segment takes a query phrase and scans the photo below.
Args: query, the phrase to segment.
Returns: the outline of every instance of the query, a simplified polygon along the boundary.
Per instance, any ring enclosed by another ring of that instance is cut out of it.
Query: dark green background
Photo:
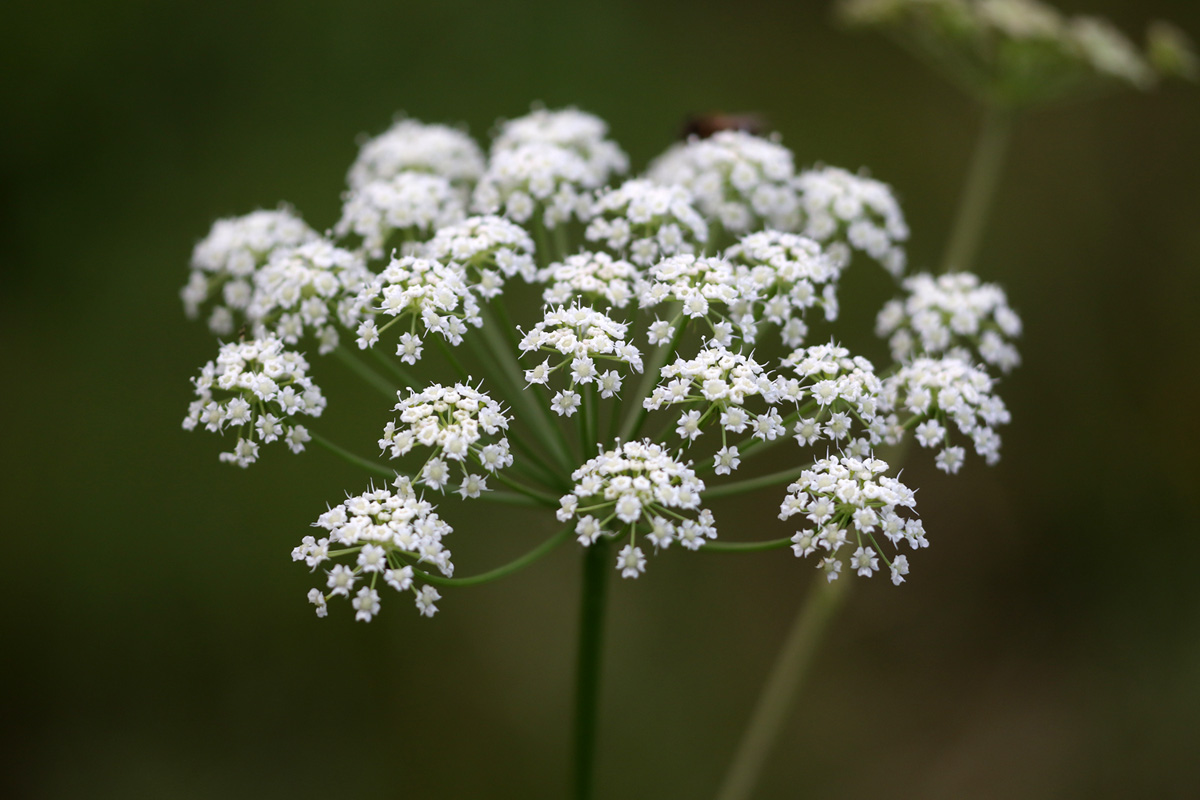
[[[210,336],[184,319],[177,295],[192,247],[214,218],[290,201],[318,228],[333,223],[357,133],[382,131],[397,109],[428,121],[464,122],[482,138],[496,117],[521,115],[533,100],[578,105],[606,118],[639,167],[669,143],[687,112],[717,109],[766,113],[801,162],[863,167],[897,188],[913,230],[911,262],[928,268],[940,255],[979,118],[968,103],[885,40],[836,31],[824,3],[331,3],[9,2],[0,13],[2,303],[5,536],[10,545],[3,617],[0,793],[7,797],[90,798],[563,797],[579,553],[574,544],[506,582],[449,592],[432,622],[393,601],[373,625],[355,624],[344,605],[319,622],[303,599],[311,579],[287,554],[325,504],[363,486],[366,477],[318,450],[293,458],[274,447],[248,472],[218,464],[216,437],[181,431],[193,373],[216,352]],[[1048,798],[1194,797],[1200,786],[1200,593],[1197,589],[1197,300],[1200,296],[1200,92],[1188,85],[1039,111],[1021,121],[977,270],[1004,285],[1026,322],[1025,366],[1002,386],[1014,415],[997,469],[974,460],[953,480],[919,462],[908,469],[934,547],[919,554],[907,585],[858,580],[764,778],[761,797]],[[653,560],[643,580],[613,583],[601,723],[600,790],[602,797],[710,797],[785,628],[816,571],[784,552],[727,557],[674,551]],[[493,566],[543,537],[546,524],[522,514],[466,518],[448,502],[461,574]],[[324,362],[332,430],[364,438],[383,422],[379,406]],[[1062,4],[1109,14],[1131,32],[1161,15],[1200,33],[1194,2],[1091,0]],[[858,268],[846,289],[845,340],[881,351],[863,331],[888,288],[881,271]],[[782,536],[771,494],[715,508],[731,539]]]

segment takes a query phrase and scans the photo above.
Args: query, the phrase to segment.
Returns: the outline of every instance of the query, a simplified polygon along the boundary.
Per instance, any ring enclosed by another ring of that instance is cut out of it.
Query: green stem
[[[755,552],[779,549],[792,545],[791,537],[779,539],[753,542],[732,542],[710,541],[700,548],[700,552],[710,551],[715,552]]]
[[[373,387],[392,400],[396,400],[398,395],[397,389],[385,378],[365,364],[343,345],[339,345],[333,352],[348,368]]]
[[[1012,111],[993,106],[987,108],[967,176],[954,225],[941,268],[942,273],[954,271],[969,271],[977,253],[992,200],[998,185],[1012,125]]]
[[[372,347],[368,349],[374,358],[394,375],[407,387],[416,389],[421,384],[412,373],[387,356],[379,349]]]
[[[645,365],[645,373],[635,396],[636,406],[625,419],[621,427],[619,437],[623,441],[629,441],[638,433],[648,414],[643,402],[653,391],[660,377],[661,369],[671,355],[675,353],[687,329],[688,321],[677,314],[674,319],[677,327],[670,342],[665,347],[661,342],[653,355]]]
[[[594,387],[590,384],[582,388],[582,408],[580,412],[583,429],[581,445],[582,449],[582,458],[586,460],[604,447],[597,440],[597,409],[598,399],[595,395]]]
[[[735,482],[707,489],[702,494],[703,499],[710,499],[744,493],[793,481],[805,471],[812,468],[811,463],[798,466],[755,478]]]
[[[515,383],[508,373],[502,369],[492,373],[490,368],[499,366],[499,362],[495,356],[488,353],[490,346],[486,348],[475,336],[469,333],[464,340],[480,361],[488,370],[488,376],[495,382],[500,384],[508,397],[513,399],[514,403],[521,406],[522,411],[516,418],[536,431],[543,440],[549,432],[542,426],[542,418],[527,392],[523,391],[519,383]],[[541,465],[548,476],[555,479],[561,472],[561,466],[556,470],[525,441],[523,435],[513,435],[510,441],[525,454]]]
[[[574,530],[574,526],[568,526],[526,554],[506,564],[484,573],[466,578],[449,578],[431,574],[414,567],[414,574],[423,581],[436,585],[452,587],[463,587],[484,584],[498,579],[520,570],[542,558],[571,536]]]
[[[515,491],[536,501],[540,504],[548,507],[557,509],[560,505],[559,498],[553,496],[525,486],[508,478],[499,472],[491,473],[499,482],[507,486]]]
[[[567,236],[566,223],[562,222],[553,229],[553,234],[556,253],[556,257],[555,261],[561,261],[565,260],[568,254],[569,245]]]
[[[450,344],[444,339],[438,336],[437,343],[446,360],[452,367],[462,381],[469,382],[471,378],[469,373],[462,364],[452,350]]]
[[[545,406],[538,402],[538,395],[522,388],[524,376],[513,352],[508,349],[495,318],[488,313],[486,306],[481,311],[484,320],[483,333],[483,342],[492,355],[492,359],[508,382],[512,397],[526,409],[524,420],[537,429],[543,440],[553,451],[561,467],[568,474],[574,469],[575,461],[570,455],[562,431]]]
[[[804,678],[830,620],[843,601],[849,580],[846,576],[831,582],[819,575],[795,619],[760,696],[731,765],[717,795],[717,800],[747,800],[751,797],[760,772],[791,709],[796,693]]]
[[[533,214],[533,236],[535,243],[535,259],[539,268],[545,268],[553,259],[550,250],[547,230],[544,223],[543,210],[538,207]]]
[[[315,442],[352,464],[366,469],[379,475],[391,478],[396,478],[396,471],[357,455],[337,445],[319,434],[309,432]]]
[[[537,493],[529,493],[533,490],[524,490],[520,494],[500,491],[490,491],[482,493],[478,499],[510,505],[527,506],[549,506],[557,508],[560,503],[548,495]],[[317,433],[309,433],[315,442],[352,464],[390,479],[395,478],[399,472],[350,452]],[[504,484],[505,479],[497,474],[496,477]]]
[[[574,760],[572,780],[574,800],[590,800],[594,795],[594,772],[600,668],[607,578],[610,569],[608,541],[603,536],[586,549],[583,562],[583,571],[573,743]]]

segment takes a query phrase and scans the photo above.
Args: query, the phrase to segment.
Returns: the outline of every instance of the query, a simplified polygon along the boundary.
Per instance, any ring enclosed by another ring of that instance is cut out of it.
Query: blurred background
[[[358,134],[382,132],[398,110],[428,122],[462,122],[482,141],[497,118],[571,103],[606,118],[638,169],[668,145],[692,111],[762,112],[803,164],[864,167],[896,188],[912,228],[911,265],[937,266],[980,119],[966,99],[884,39],[837,30],[825,2],[521,2],[68,2],[5,4],[0,167],[5,476],[0,483],[13,548],[0,644],[0,795],[13,798],[564,797],[580,552],[573,544],[504,582],[449,591],[432,621],[393,601],[373,625],[356,624],[344,604],[319,621],[303,599],[312,578],[287,555],[325,504],[365,485],[366,476],[318,449],[295,458],[278,449],[246,472],[217,462],[217,437],[181,431],[193,374],[216,353],[211,336],[184,318],[178,297],[192,247],[215,218],[290,202],[318,229],[333,224]],[[908,584],[857,580],[762,780],[760,798],[1100,798],[1200,796],[1200,546],[1197,535],[1200,237],[1200,91],[1174,84],[1031,113],[1019,122],[977,272],[1004,285],[1025,321],[1024,364],[1000,389],[1014,413],[998,468],[973,460],[953,479],[918,457],[908,469],[933,546],[915,559]],[[598,766],[601,798],[705,798],[713,793],[785,630],[817,571],[785,552],[723,556],[672,551],[652,560],[644,579],[611,585]],[[548,523],[531,513],[469,517],[447,503],[460,575],[499,564],[545,537]],[[838,336],[861,351],[882,357],[868,324],[892,288],[883,272],[864,263],[848,275]],[[1061,9],[1105,14],[1138,39],[1150,18],[1165,17],[1200,35],[1200,7],[1189,0],[1070,0]],[[383,423],[375,400],[324,360],[317,375],[332,400],[327,429],[363,438]],[[714,508],[729,539],[785,536],[770,493]]]

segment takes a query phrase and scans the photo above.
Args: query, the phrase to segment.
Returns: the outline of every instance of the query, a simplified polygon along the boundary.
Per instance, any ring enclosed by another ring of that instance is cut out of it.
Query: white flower
[[[347,182],[354,190],[376,181],[385,181],[405,172],[426,173],[443,177],[457,188],[468,189],[477,181],[484,168],[483,153],[475,142],[464,132],[444,125],[428,124],[413,119],[399,119],[385,132],[364,142],[347,176]]]
[[[905,272],[906,260],[903,244],[909,237],[909,230],[899,206],[889,186],[876,180],[833,167],[820,167],[803,172],[794,180],[803,213],[803,232],[808,236],[823,243],[844,262],[848,260],[849,249],[862,251],[898,278]]]
[[[615,321],[604,313],[588,307],[576,305],[547,309],[542,320],[531,331],[523,333],[519,346],[522,355],[532,352],[545,352],[559,357],[554,365],[548,360],[534,369],[525,372],[527,382],[548,385],[549,375],[564,368],[571,375],[568,390],[557,392],[551,407],[557,414],[571,416],[583,401],[575,387],[601,382],[603,390],[610,394],[620,387],[620,381],[600,374],[596,361],[621,362],[639,373],[644,369],[640,352],[625,340],[628,326]]]
[[[450,267],[455,266],[462,271],[465,282],[483,297],[489,298],[499,295],[506,279],[519,276],[529,283],[537,278],[533,241],[525,230],[504,218],[495,216],[477,216],[440,229],[424,247],[423,254]]]
[[[581,545],[588,546],[594,543],[604,531],[598,520],[591,515],[585,515],[579,519],[575,529],[577,535],[577,539]]]
[[[389,569],[384,574],[385,579],[389,586],[397,591],[404,592],[409,590],[412,585],[414,572],[412,566],[406,566],[398,569]]]
[[[216,359],[203,367],[199,376],[192,379],[196,395],[183,422],[184,429],[192,430],[201,425],[210,432],[223,432],[226,427],[236,429],[238,438],[233,451],[220,453],[220,460],[246,467],[258,458],[258,441],[268,443],[282,437],[293,452],[301,452],[310,437],[306,429],[293,423],[293,417],[300,414],[319,417],[327,403],[320,390],[307,375],[309,365],[301,354],[286,349],[278,338],[268,336],[250,341],[223,345]]]
[[[601,301],[617,308],[625,308],[635,296],[635,288],[641,276],[636,267],[624,260],[615,260],[606,253],[584,252],[567,257],[564,261],[551,264],[538,274],[538,281],[549,284],[543,293],[543,300],[550,305],[564,305],[575,299],[591,302]]]
[[[356,581],[354,571],[343,565],[338,564],[328,574],[327,586],[331,589],[331,594],[337,595],[348,596]]]
[[[474,462],[490,473],[513,464],[508,441],[503,435],[513,418],[484,391],[459,382],[451,387],[433,383],[420,392],[410,388],[408,395],[398,394],[400,401],[393,407],[399,416],[386,426],[378,443],[380,449],[389,452],[390,458],[401,458],[419,446],[432,449],[421,475],[422,482],[434,490],[442,490],[450,480],[448,460],[457,464],[463,476],[459,491],[462,497],[477,497],[487,489],[485,478],[471,473],[468,464]]]
[[[876,332],[880,337],[888,337],[894,359],[905,361],[920,355],[953,355],[965,360],[972,360],[972,354],[1005,373],[1020,364],[1020,357],[1012,341],[1021,334],[1021,320],[1009,305],[1004,290],[993,284],[983,284],[974,274],[958,272],[934,277],[925,273],[912,276],[903,282],[908,295],[902,300],[892,300],[884,306],[876,321]]]
[[[322,618],[326,617],[328,609],[325,597],[320,590],[314,588],[309,591],[307,595],[308,601],[316,607],[315,610],[317,617]]]
[[[944,448],[936,457],[935,462],[938,468],[950,474],[957,474],[961,468],[965,457],[965,450],[961,447],[954,446]]]
[[[296,345],[302,336],[310,334],[316,337],[321,355],[332,351],[339,343],[338,326],[353,330],[359,321],[354,300],[365,284],[374,278],[359,255],[335,246],[326,239],[315,239],[295,247],[277,248],[265,266],[254,274],[254,288],[246,315],[254,324],[256,335],[261,336],[272,333],[289,345]]]
[[[441,596],[433,586],[425,585],[421,589],[417,594],[415,603],[419,613],[425,616],[430,617],[434,616],[438,610],[435,604],[436,601],[441,599]]]
[[[1104,19],[1087,16],[1078,16],[1070,19],[1068,35],[1070,40],[1083,55],[1086,61],[1097,73],[1119,79],[1141,89],[1149,88],[1155,81],[1155,72],[1132,42],[1118,29]]]
[[[672,364],[665,365],[660,372],[662,381],[642,403],[650,411],[673,405],[692,405],[694,409],[682,413],[676,432],[682,438],[692,441],[701,434],[701,418],[719,418],[724,431],[742,432],[751,418],[742,408],[749,397],[759,397],[769,405],[784,399],[779,386],[753,358],[709,344],[692,359],[679,358]],[[765,419],[771,421],[780,419],[776,414]],[[764,431],[775,430],[771,424]]]
[[[828,321],[837,317],[838,309],[834,289],[844,265],[843,261],[825,252],[815,240],[799,235],[769,230],[747,235],[726,251],[725,258],[734,264],[742,283],[752,288],[743,290],[746,299],[732,310],[735,316],[751,315],[756,321],[769,323],[779,328],[785,344],[790,347],[798,347],[808,332],[804,317],[810,307],[821,306]]]
[[[620,569],[622,578],[636,578],[645,571],[646,559],[641,548],[626,544],[617,556],[617,568]]]
[[[756,335],[756,321],[751,312],[758,297],[757,290],[748,274],[739,274],[733,264],[722,258],[681,255],[662,260],[650,268],[638,291],[640,308],[651,308],[671,300],[682,303],[684,315],[692,319],[705,319],[715,334],[718,321],[729,324],[748,343],[753,343]]]
[[[586,546],[596,541],[605,532],[597,519],[617,519],[633,533],[640,527],[650,530],[649,538],[656,548],[665,547],[668,538],[678,538],[693,549],[717,534],[709,512],[699,509],[700,495],[706,487],[690,467],[672,458],[660,445],[645,441],[628,442],[589,460],[572,474],[573,492],[561,498],[560,521],[568,521],[582,507],[589,512],[580,517],[576,529],[579,541]],[[635,574],[623,574],[629,578],[644,571],[645,560],[640,549],[630,544],[625,555],[633,559],[623,568],[635,568]],[[698,511],[698,518],[681,527],[668,522],[665,518],[679,511]]]
[[[728,446],[720,448],[714,456],[714,473],[720,475],[731,474],[731,472],[737,469],[740,463],[739,452],[737,446]]]
[[[318,234],[300,219],[291,209],[285,207],[275,211],[259,210],[243,216],[217,220],[206,237],[196,245],[192,257],[189,281],[180,292],[188,318],[196,318],[204,307],[210,307],[209,327],[216,335],[229,336],[234,332],[239,316],[244,314],[252,300],[254,275],[277,249],[296,246],[317,238]]]
[[[536,108],[527,115],[502,123],[492,146],[493,159],[501,153],[520,149],[529,145],[548,144],[563,148],[578,157],[584,166],[584,186],[593,189],[606,185],[612,177],[628,170],[628,158],[618,145],[607,138],[607,124],[598,117],[573,108],[554,110]]]
[[[896,511],[902,508],[912,509],[915,505],[915,493],[899,481],[885,476],[889,465],[880,459],[832,456],[818,461],[788,488],[788,493],[780,507],[779,519],[788,519],[801,513],[813,527],[799,531],[792,537],[793,551],[797,557],[805,557],[822,550],[828,554],[819,565],[829,580],[835,579],[841,570],[839,552],[852,533],[858,547],[850,558],[851,567],[861,576],[868,577],[878,570],[878,555],[886,560],[895,582],[896,575],[908,574],[907,558],[898,555],[888,562],[874,536],[877,529],[894,545],[902,538],[915,548],[923,545],[924,534],[918,520],[902,518]],[[913,536],[906,534],[908,523],[913,523]]]
[[[373,589],[366,587],[362,587],[352,601],[352,606],[356,610],[355,621],[361,621],[370,622],[373,617],[379,613],[380,605],[378,593]]]
[[[721,131],[706,139],[692,139],[667,151],[649,166],[646,177],[660,184],[684,186],[695,198],[696,207],[710,220],[718,221],[726,230],[738,234],[766,227],[794,231],[799,221],[796,192],[792,185],[794,170],[792,153],[780,144],[739,131]]]
[[[344,198],[342,214],[333,231],[340,237],[354,235],[361,238],[363,250],[373,259],[382,258],[387,252],[387,245],[404,244],[412,248],[431,237],[438,228],[460,221],[466,215],[463,200],[447,179],[439,176],[414,172],[401,172],[390,178],[374,181],[350,190]]]
[[[798,401],[805,397],[811,398],[793,429],[794,436],[801,445],[811,445],[824,438],[833,441],[841,441],[851,435],[861,435],[872,445],[885,441],[895,424],[894,417],[884,413],[884,384],[876,375],[872,364],[865,358],[851,356],[849,350],[832,342],[828,344],[797,349],[781,362],[797,376],[795,380],[781,381],[787,396]]]
[[[573,150],[547,142],[532,142],[510,149],[494,150],[487,169],[475,189],[472,200],[472,208],[476,213],[500,215],[524,226],[540,211],[542,224],[547,228],[554,228],[573,219],[586,220],[590,204],[589,190],[594,184],[594,176],[586,162]]]
[[[558,392],[553,398],[551,405],[552,409],[557,415],[571,417],[578,409],[582,401],[580,395],[576,392],[568,390]]]
[[[465,282],[461,270],[430,259],[405,256],[393,259],[386,269],[361,291],[355,300],[356,312],[363,320],[358,327],[358,346],[362,349],[373,346],[384,332],[394,325],[414,329],[401,336],[396,353],[404,362],[412,364],[420,357],[422,349],[418,344],[423,334],[437,333],[452,345],[460,344],[468,325],[478,327],[482,325],[478,301]],[[381,326],[375,321],[378,315],[392,318]]]
[[[592,208],[592,218],[585,232],[588,240],[602,245],[642,267],[647,267],[661,258],[684,253],[691,254],[703,249],[708,236],[708,226],[693,206],[691,193],[681,186],[664,186],[640,179],[627,181],[618,189],[601,194]]]
[[[438,515],[433,506],[415,493],[410,480],[400,477],[393,484],[394,490],[371,488],[363,494],[352,497],[321,515],[315,525],[328,532],[328,537],[314,542],[310,536],[293,553],[294,559],[317,563],[328,558],[328,545],[331,541],[354,557],[356,568],[339,563],[327,572],[327,585],[331,595],[349,596],[360,576],[380,572],[389,586],[400,592],[414,591],[421,614],[431,616],[437,610],[432,604],[439,596],[427,585],[419,591],[413,588],[414,563],[433,564],[444,576],[454,573],[449,551],[441,541],[453,530]],[[371,574],[371,585],[360,589],[352,602],[358,620],[369,621],[379,613],[380,598],[374,587],[375,574]],[[317,589],[308,596],[318,607],[318,616],[324,616],[324,598]]]
[[[899,412],[913,415],[908,425],[916,424],[916,439],[922,447],[931,448],[946,444],[936,463],[938,467],[951,474],[957,473],[963,462],[964,450],[951,444],[953,432],[970,437],[975,450],[990,466],[999,460],[1000,437],[995,432],[996,427],[1010,422],[1011,416],[1001,398],[994,393],[994,379],[981,369],[952,357],[937,359],[921,357],[907,364],[884,382],[884,402]]]

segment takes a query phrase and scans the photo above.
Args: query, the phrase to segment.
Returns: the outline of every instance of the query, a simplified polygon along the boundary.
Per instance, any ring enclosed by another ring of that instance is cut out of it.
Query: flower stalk
[[[578,650],[577,654],[573,746],[572,788],[574,800],[590,800],[594,795],[594,780],[603,635],[609,562],[609,547],[605,537],[601,537],[585,551],[583,558]]]
[[[942,274],[957,271],[967,272],[971,270],[980,245],[984,230],[1001,175],[1013,123],[1013,112],[1003,107],[992,104],[984,107],[984,117],[963,189],[952,231],[941,267]]]
[[[729,769],[717,794],[717,800],[749,800],[767,759],[770,755],[782,726],[791,714],[795,698],[813,662],[830,622],[845,600],[848,581],[817,578],[793,621],[780,652],[763,687]]]

